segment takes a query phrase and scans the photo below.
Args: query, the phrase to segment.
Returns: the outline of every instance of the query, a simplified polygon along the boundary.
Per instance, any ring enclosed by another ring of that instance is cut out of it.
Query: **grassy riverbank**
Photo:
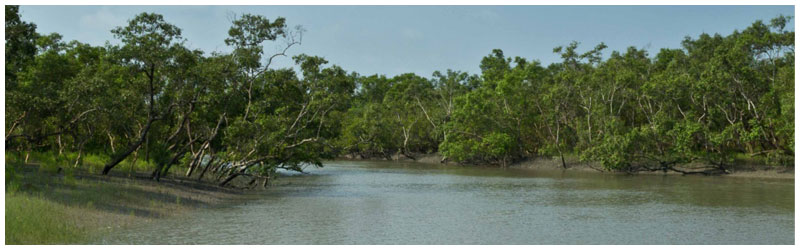
[[[112,171],[111,176],[104,176],[89,172],[83,168],[73,169],[67,168],[59,172],[51,170],[38,164],[7,164],[6,171],[5,216],[6,244],[80,244],[89,242],[93,237],[122,227],[126,227],[141,223],[147,223],[160,218],[179,216],[198,208],[225,206],[248,198],[247,192],[235,189],[221,188],[215,185],[181,177],[167,177],[158,182],[150,180],[148,173],[141,171]]]

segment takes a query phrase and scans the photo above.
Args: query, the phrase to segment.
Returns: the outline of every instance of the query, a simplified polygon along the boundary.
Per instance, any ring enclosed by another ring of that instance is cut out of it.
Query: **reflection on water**
[[[794,180],[777,180],[713,177],[677,176],[634,176],[563,171],[540,171],[447,166],[410,163],[357,161],[353,162],[338,161],[327,163],[323,169],[309,169],[310,174],[283,177],[257,201],[224,209],[202,210],[187,218],[169,219],[105,236],[96,243],[125,244],[794,244]]]

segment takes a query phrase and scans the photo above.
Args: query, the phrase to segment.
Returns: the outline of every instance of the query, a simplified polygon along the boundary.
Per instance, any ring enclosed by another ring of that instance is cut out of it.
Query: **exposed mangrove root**
[[[724,167],[726,166],[723,164],[713,164],[709,168],[698,170],[687,170],[679,169],[675,167],[676,162],[660,162],[658,167],[649,167],[645,165],[633,166],[626,169],[626,172],[633,174],[634,173],[642,171],[647,171],[652,172],[661,171],[665,173],[670,172],[670,171],[680,173],[683,175],[703,175],[707,176],[728,174],[732,173]]]

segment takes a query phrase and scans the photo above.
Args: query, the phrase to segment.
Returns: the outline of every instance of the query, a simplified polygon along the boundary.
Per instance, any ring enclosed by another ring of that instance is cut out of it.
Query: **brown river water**
[[[199,209],[187,216],[159,220],[98,237],[94,244],[794,244],[794,180],[693,176],[627,175],[555,170],[526,170],[433,165],[417,163],[375,161],[335,161],[326,163],[324,168],[306,168],[309,173],[281,177],[255,200],[223,208]]]

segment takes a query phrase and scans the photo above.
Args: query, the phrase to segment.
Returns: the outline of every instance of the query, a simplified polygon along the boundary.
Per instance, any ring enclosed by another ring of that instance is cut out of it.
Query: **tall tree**
[[[170,115],[175,105],[169,98],[162,98],[171,92],[173,83],[165,79],[166,73],[164,71],[174,58],[176,51],[181,49],[181,30],[177,27],[166,22],[161,14],[142,13],[130,20],[127,26],[115,28],[112,32],[114,36],[122,41],[123,45],[118,52],[123,64],[131,68],[131,73],[140,76],[131,82],[132,88],[139,89],[139,93],[142,102],[146,103],[146,120],[143,127],[134,141],[128,145],[126,149],[119,152],[104,166],[102,174],[107,174],[114,167],[136,150],[144,143],[154,123]]]

